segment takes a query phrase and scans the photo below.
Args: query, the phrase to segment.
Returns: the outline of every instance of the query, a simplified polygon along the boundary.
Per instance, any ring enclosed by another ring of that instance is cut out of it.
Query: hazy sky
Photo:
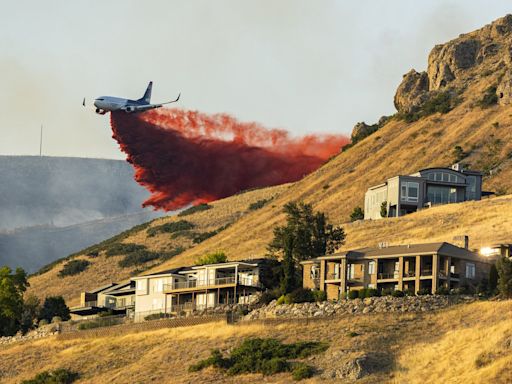
[[[82,98],[106,95],[140,98],[149,80],[154,80],[153,102],[171,100],[181,91],[180,107],[212,113],[226,112],[246,121],[257,121],[268,127],[285,128],[297,135],[313,132],[349,133],[357,121],[375,122],[381,115],[394,113],[393,94],[403,74],[413,67],[419,70],[426,69],[427,54],[433,46],[480,27],[512,11],[511,1],[469,0],[443,0],[421,1],[404,0],[342,1],[242,0],[132,1],[24,1],[0,0],[0,154],[37,154],[39,149],[39,125],[45,125],[44,154],[124,159],[112,138],[107,115],[101,116],[81,107]]]

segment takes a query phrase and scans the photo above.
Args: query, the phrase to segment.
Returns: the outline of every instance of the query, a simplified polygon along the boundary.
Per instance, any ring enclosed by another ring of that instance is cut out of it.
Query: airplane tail
[[[141,101],[146,103],[149,104],[150,104],[151,95],[152,91],[152,81],[150,81],[145,92],[143,97],[137,101]]]

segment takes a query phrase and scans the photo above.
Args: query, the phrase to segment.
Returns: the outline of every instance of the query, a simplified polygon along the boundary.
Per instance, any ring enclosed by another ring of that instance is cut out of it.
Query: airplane
[[[134,113],[146,111],[152,109],[159,108],[166,104],[174,103],[178,101],[181,95],[180,93],[175,100],[162,103],[154,104],[150,102],[152,90],[152,81],[150,81],[142,98],[135,100],[121,98],[109,96],[101,96],[95,99],[94,104],[96,108],[95,113],[103,115],[108,112],[117,111],[123,111],[127,113]],[[82,104],[85,108],[85,97]]]

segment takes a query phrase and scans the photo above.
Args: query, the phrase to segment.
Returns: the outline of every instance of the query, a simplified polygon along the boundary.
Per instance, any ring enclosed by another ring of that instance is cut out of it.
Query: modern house
[[[136,283],[135,298],[135,321],[141,321],[147,316],[155,313],[172,314],[207,309],[226,304],[247,304],[251,302],[255,293],[263,288],[261,274],[268,260],[264,259],[259,259],[179,268],[131,278]]]
[[[135,307],[135,285],[132,281],[128,280],[120,283],[111,283],[91,291],[81,293],[80,301],[80,305],[69,309],[73,320],[84,319],[97,317],[101,312],[111,312],[114,314],[126,314],[130,316]]]
[[[397,217],[414,212],[425,207],[440,204],[456,203],[471,200],[480,200],[482,196],[482,173],[475,171],[466,170],[459,164],[455,164],[450,168],[428,168],[411,175],[397,176],[388,179],[382,184],[370,187],[365,194],[364,219],[379,219],[383,217],[381,208],[385,204],[385,217]]]
[[[329,300],[337,300],[345,297],[349,291],[367,288],[373,288],[379,290],[397,290],[417,293],[424,290],[434,294],[441,287],[452,289],[465,286],[475,287],[481,280],[488,277],[491,261],[468,249],[456,246],[445,242],[435,243],[388,246],[384,244],[375,248],[363,248],[326,256],[302,262],[303,268],[303,288],[325,290]]]

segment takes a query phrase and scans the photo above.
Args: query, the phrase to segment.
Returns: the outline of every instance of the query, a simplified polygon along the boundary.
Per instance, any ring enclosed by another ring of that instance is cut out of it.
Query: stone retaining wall
[[[277,305],[275,300],[265,306],[254,310],[245,316],[243,320],[252,320],[270,318],[297,318],[320,317],[339,315],[393,312],[426,312],[448,307],[455,304],[472,302],[478,299],[476,296],[448,296],[427,295],[423,296],[409,296],[397,298],[390,296],[366,298],[364,299],[344,300],[336,302],[327,301],[323,302],[288,304]]]

